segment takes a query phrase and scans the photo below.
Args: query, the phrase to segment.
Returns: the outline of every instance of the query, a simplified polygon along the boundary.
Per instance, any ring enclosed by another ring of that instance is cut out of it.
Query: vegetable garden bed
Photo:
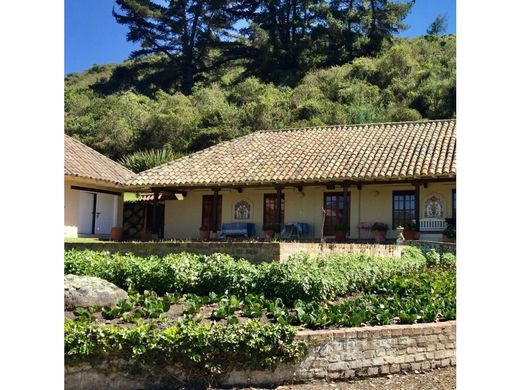
[[[104,278],[129,291],[129,299],[120,301],[115,308],[81,308],[65,313],[65,355],[68,364],[101,361],[115,354],[131,364],[152,363],[158,367],[173,361],[194,376],[211,381],[232,369],[273,368],[283,363],[296,362],[304,356],[309,345],[303,341],[294,339],[297,330],[437,322],[456,319],[456,308],[454,255],[448,254],[440,255],[433,251],[424,254],[416,248],[404,248],[402,258],[380,258],[363,255],[335,255],[313,259],[299,255],[283,263],[269,263],[256,265],[218,253],[210,256],[187,254],[142,258],[136,256],[72,250],[65,253],[65,272]]]

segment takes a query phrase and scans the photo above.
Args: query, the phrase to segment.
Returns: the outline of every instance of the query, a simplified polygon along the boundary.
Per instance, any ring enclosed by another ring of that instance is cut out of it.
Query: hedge
[[[382,257],[372,257],[367,255],[337,254],[326,257],[310,258],[304,255],[297,255],[284,262],[277,262],[254,265],[244,259],[236,260],[226,254],[199,255],[187,253],[171,254],[161,258],[154,256],[144,258],[129,254],[112,254],[104,252],[70,250],[65,252],[65,273],[69,274],[96,276],[109,281],[124,289],[134,289],[138,291],[153,290],[159,294],[170,293],[192,293],[205,296],[210,292],[243,296],[248,293],[264,294],[268,298],[280,297],[287,304],[297,299],[323,301],[357,291],[363,291],[392,276],[403,275],[420,270],[426,266],[426,259],[418,248],[408,247],[403,249],[402,258]]]
[[[244,295],[248,293],[262,294],[271,298],[280,297],[286,304],[297,299],[322,301],[357,291],[363,291],[375,284],[392,276],[404,275],[426,267],[426,260],[419,248],[405,247],[401,258],[385,257],[372,257],[367,255],[339,254],[324,257],[310,258],[304,255],[297,255],[284,262],[277,262],[254,265],[244,259],[237,260],[226,254],[199,255],[187,253],[171,254],[160,258],[156,256],[140,257],[130,254],[112,254],[104,252],[70,250],[65,252],[65,274],[96,276],[109,281],[124,289],[134,289],[138,291],[152,290],[160,294],[169,292],[205,295],[209,293]]]

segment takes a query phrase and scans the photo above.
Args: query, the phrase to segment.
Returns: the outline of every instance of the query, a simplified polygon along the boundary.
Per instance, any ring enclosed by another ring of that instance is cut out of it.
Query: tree
[[[326,16],[327,22],[326,32],[328,36],[326,51],[327,60],[326,65],[336,65],[351,61],[355,58],[361,56],[374,56],[381,52],[385,41],[390,41],[393,35],[407,27],[403,22],[416,0],[399,1],[383,0],[331,0]]]
[[[436,36],[440,35],[447,30],[447,17],[444,15],[438,15],[430,25],[426,31],[427,35],[430,36]]]
[[[312,48],[314,34],[320,21],[320,9],[326,3],[319,0],[242,0],[243,6],[237,15],[250,21],[249,25],[241,30],[241,33],[248,37],[249,42],[253,49],[250,56],[251,61],[251,69],[264,80],[274,80],[278,81],[285,76],[294,76],[294,73],[303,74],[307,70],[304,66],[315,53],[304,56],[305,51]]]
[[[231,12],[232,0],[172,0],[168,2],[148,0],[115,0],[119,10],[113,9],[113,15],[118,23],[128,26],[127,41],[140,43],[141,48],[132,52],[131,57],[136,58],[153,54],[162,54],[168,58],[173,70],[182,74],[182,90],[184,94],[191,94],[195,79],[205,68],[209,50],[223,47],[230,43],[222,39],[231,33],[234,20]]]

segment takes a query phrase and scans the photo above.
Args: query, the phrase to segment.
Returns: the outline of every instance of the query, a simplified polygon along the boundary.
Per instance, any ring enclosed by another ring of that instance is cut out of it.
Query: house
[[[311,239],[334,236],[335,225],[345,223],[350,226],[350,238],[363,240],[374,237],[369,227],[377,221],[389,225],[388,239],[396,238],[395,228],[417,221],[421,239],[440,240],[446,225],[445,218],[455,218],[456,200],[456,121],[452,119],[409,122],[330,126],[260,131],[219,144],[138,174],[126,182],[130,190],[154,192],[156,198],[161,194],[170,194],[171,200],[165,200],[164,237],[177,239],[198,238],[200,226],[210,226],[214,238],[225,236],[228,231],[241,232],[246,225],[249,233],[255,236],[262,236],[262,226],[269,224],[295,225],[302,236]]]
[[[123,219],[123,205],[124,183],[132,177],[134,173],[121,165],[69,136],[65,135],[64,146],[64,154],[65,208],[64,213],[65,237],[93,237],[106,238],[110,237],[112,227],[122,227]]]

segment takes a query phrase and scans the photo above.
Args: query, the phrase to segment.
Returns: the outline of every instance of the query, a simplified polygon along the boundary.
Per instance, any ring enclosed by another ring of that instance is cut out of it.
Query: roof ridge
[[[256,133],[271,132],[294,131],[300,131],[307,130],[328,128],[335,127],[352,127],[356,126],[379,125],[386,125],[390,124],[394,125],[399,124],[415,124],[419,123],[440,122],[456,122],[456,118],[449,118],[445,119],[424,119],[412,121],[399,121],[377,122],[372,122],[352,124],[338,124],[324,125],[301,127],[293,127],[277,129],[264,129],[255,131],[249,135]]]

